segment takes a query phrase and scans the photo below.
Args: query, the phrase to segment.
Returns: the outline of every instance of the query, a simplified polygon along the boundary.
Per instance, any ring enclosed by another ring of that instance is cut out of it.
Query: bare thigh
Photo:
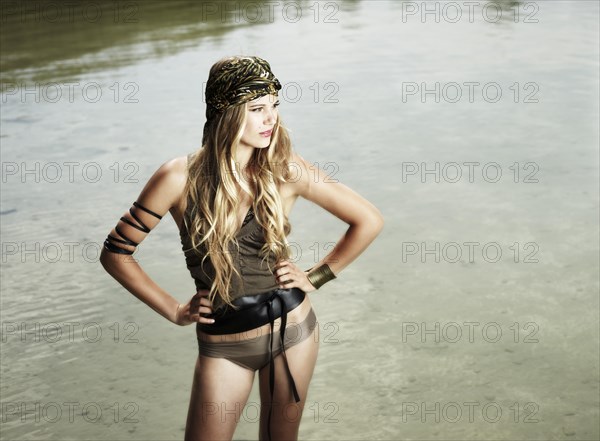
[[[252,388],[254,377],[254,372],[237,365],[224,358],[215,358],[199,356],[196,363],[186,426],[185,441],[231,440],[234,434],[238,422]]]
[[[199,356],[196,364],[186,427],[185,441],[231,440],[252,388],[255,371],[243,367],[225,358]],[[316,361],[319,340],[317,326],[311,335],[298,343],[286,349],[288,363],[302,401],[298,403],[294,402],[281,353],[274,359],[276,384],[274,398],[274,402],[292,403],[294,407],[284,406],[285,413],[280,412],[278,418],[275,405],[271,421],[273,439],[295,439],[309,384]],[[269,363],[260,370],[261,418],[260,427],[261,439],[266,439],[266,430],[268,410],[271,404],[269,390]],[[243,333],[223,335],[211,335],[200,332],[201,341],[230,343],[258,337],[269,334],[271,330],[269,324]],[[286,330],[305,319],[313,308],[307,295],[303,302],[296,308],[288,313]],[[278,337],[281,319],[276,319],[274,325],[274,338]],[[299,409],[300,415],[295,415]],[[296,330],[290,329],[291,334]]]
[[[261,399],[261,415],[259,435],[260,440],[268,440],[267,431],[268,414],[271,406],[273,407],[271,419],[271,439],[280,441],[297,440],[300,422],[306,401],[309,387],[317,360],[319,347],[319,332],[318,323],[313,332],[309,336],[298,343],[286,349],[286,355],[289,367],[295,382],[301,401],[296,403],[289,384],[282,353],[274,359],[275,371],[275,385],[272,403],[269,382],[269,365],[259,370],[260,395]]]

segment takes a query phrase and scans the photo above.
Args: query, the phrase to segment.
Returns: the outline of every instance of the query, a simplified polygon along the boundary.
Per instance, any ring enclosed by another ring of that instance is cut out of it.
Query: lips
[[[260,132],[261,135],[266,136],[270,136],[272,133],[272,129],[264,132]]]

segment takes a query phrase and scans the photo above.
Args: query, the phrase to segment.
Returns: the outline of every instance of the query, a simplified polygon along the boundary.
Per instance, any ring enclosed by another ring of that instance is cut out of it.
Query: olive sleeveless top
[[[239,246],[239,253],[234,243],[229,243],[229,250],[232,254],[234,264],[240,276],[233,272],[232,276],[229,295],[232,301],[242,296],[249,295],[254,295],[274,290],[280,288],[273,273],[269,268],[273,269],[276,262],[273,255],[264,259],[258,254],[265,241],[264,231],[257,220],[251,207],[242,226],[236,235]],[[206,252],[205,244],[200,245],[200,253],[193,250],[190,236],[184,221],[180,233],[182,248],[184,253],[187,267],[195,283],[196,289],[210,289],[216,274],[208,256],[202,265],[202,259]],[[213,312],[226,305],[218,295],[213,302]],[[188,204],[184,216],[190,221],[191,202],[188,198]]]

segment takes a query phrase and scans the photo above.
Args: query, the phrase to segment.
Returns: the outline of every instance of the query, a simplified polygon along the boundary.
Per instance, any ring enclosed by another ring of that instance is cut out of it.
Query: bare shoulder
[[[289,183],[289,188],[288,192],[294,197],[305,195],[307,192],[310,184],[309,177],[309,171],[311,164],[295,151],[293,151],[289,162],[289,167],[292,177]]]
[[[161,181],[162,192],[164,196],[167,196],[167,199],[174,203],[178,201],[184,189],[187,178],[187,156],[180,156],[166,161],[160,166],[151,179],[156,179],[157,181]]]
[[[288,160],[288,168],[291,174],[290,180],[278,186],[284,212],[288,217],[299,195],[303,193],[302,187],[306,184],[302,182],[298,178],[306,174],[303,169],[304,169],[303,160],[296,152],[292,151],[291,157]]]
[[[175,217],[179,209],[187,178],[187,156],[170,159],[160,165],[148,180],[137,199],[138,203],[162,216],[170,211]]]
[[[177,182],[185,184],[187,178],[188,170],[188,160],[187,155],[176,157],[171,159],[162,164],[161,167],[165,173],[169,175],[169,179],[173,181],[173,183]]]
[[[184,192],[188,174],[188,155],[176,157],[171,159],[162,164],[159,170],[164,174],[164,178],[167,184],[165,187],[168,188],[168,195],[166,195],[171,202],[169,210],[179,228],[181,228],[183,216],[186,208],[186,202],[184,199]]]
[[[159,166],[145,184],[135,201],[133,206],[121,218],[118,231],[116,225],[108,236],[114,238],[120,236],[131,241],[131,243],[125,243],[128,251],[133,251],[156,226],[167,213],[171,212],[179,227],[180,226],[179,204],[187,178],[187,157],[179,157],[168,160]],[[101,260],[105,260],[108,253],[103,248]],[[147,230],[141,228],[135,225],[147,226]],[[132,250],[132,243],[136,243]],[[121,239],[119,242],[124,243]]]

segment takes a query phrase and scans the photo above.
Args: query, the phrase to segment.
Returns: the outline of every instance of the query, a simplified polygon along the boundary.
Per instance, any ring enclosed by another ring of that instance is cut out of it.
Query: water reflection
[[[111,2],[93,2],[109,8],[98,23],[28,21],[6,8],[17,2],[2,2],[2,78],[14,81],[74,81],[102,83],[105,93],[96,103],[77,90],[75,100],[35,100],[34,94],[4,93],[1,119],[3,164],[1,231],[7,249],[2,266],[2,322],[51,330],[51,324],[79,323],[75,340],[34,341],[30,332],[22,339],[16,326],[2,344],[2,403],[23,403],[28,411],[38,403],[98,402],[107,418],[94,425],[83,419],[80,405],[74,420],[33,422],[35,415],[10,413],[2,424],[5,439],[182,439],[197,344],[193,328],[175,329],[100,270],[94,251],[161,161],[196,150],[205,120],[201,85],[213,60],[228,53],[256,53],[271,61],[283,83],[298,85],[304,96],[296,102],[282,93],[282,111],[299,152],[369,198],[387,216],[384,236],[321,294],[312,296],[324,336],[301,432],[303,439],[554,439],[561,433],[577,439],[597,439],[598,340],[589,338],[586,324],[597,324],[598,255],[588,244],[598,242],[598,3],[589,2],[538,2],[540,25],[525,22],[536,2],[478,2],[472,24],[463,0],[463,19],[453,25],[449,8],[438,26],[434,14],[421,18],[423,4],[433,9],[433,2],[359,1],[319,2],[319,23],[314,22],[314,1],[302,2],[305,14],[297,24],[283,15],[254,17],[251,2],[220,2],[226,15],[207,9],[204,22],[200,2],[121,2],[115,22]],[[172,219],[164,219],[144,244],[139,259],[150,277],[181,302],[194,291],[179,244],[179,233]],[[292,214],[294,237],[307,268],[344,230],[342,223],[301,199]],[[482,419],[450,424],[403,414],[401,403],[447,404],[451,401],[501,404],[504,419],[496,425]],[[420,90],[469,81],[497,83],[506,91],[499,103],[486,102],[478,86],[476,99],[438,102],[430,95],[402,101],[402,83],[424,83]],[[403,324],[426,324],[427,329],[474,322],[502,324],[502,342],[470,341],[467,326],[460,342],[422,340],[416,334],[403,341]],[[487,182],[479,172],[472,182],[465,166],[460,183],[449,182],[444,171],[449,164],[494,164],[505,170],[500,183]],[[540,424],[518,424],[509,417],[529,402],[540,403]],[[513,101],[514,82],[540,84],[537,104]],[[502,261],[493,264],[461,246],[501,243]],[[256,439],[256,420],[241,420],[235,439]],[[127,102],[128,87],[116,101],[112,84],[139,86],[138,104]],[[127,417],[131,401],[139,405],[139,423],[113,421],[112,409]],[[103,330],[103,340],[89,343],[80,336],[83,325],[97,325]],[[540,344],[520,344],[530,322],[539,324]],[[463,254],[460,262],[450,263],[441,249],[459,243]],[[539,183],[523,183],[529,161],[540,165]],[[531,252],[522,244],[539,243],[539,264],[519,262]],[[499,21],[481,19],[486,3],[491,18],[497,7],[506,12]],[[404,248],[418,243],[421,254],[407,255]],[[121,340],[131,337],[131,324],[136,324],[135,345]],[[423,175],[405,173],[410,165],[418,165]],[[512,11],[518,3],[522,11],[516,23]],[[257,387],[249,402],[260,403]],[[96,182],[93,165],[104,173]],[[63,253],[59,262],[54,261],[56,247]],[[563,389],[571,392],[557,403]]]
[[[172,55],[184,48],[201,43],[205,39],[218,39],[234,29],[271,23],[280,20],[298,20],[297,8],[276,9],[277,2],[260,2],[245,0],[211,2],[186,0],[156,1],[130,1],[98,0],[77,2],[46,0],[33,1],[2,1],[2,26],[0,34],[2,72],[1,77],[2,82],[17,82],[57,80],[81,75],[99,69],[109,69],[131,64],[151,56]],[[311,3],[305,0],[293,3],[308,11]]]
[[[311,20],[337,24],[338,13],[342,8],[347,13],[354,13],[361,7],[361,0],[338,2],[313,2],[306,0],[291,2],[260,2],[248,0],[204,1],[182,0],[140,2],[140,1],[88,0],[80,2],[45,0],[31,1],[6,1],[1,4],[2,27],[0,33],[2,71],[0,77],[3,83],[25,83],[72,79],[97,70],[119,68],[150,57],[170,56],[187,47],[200,44],[206,39],[219,39],[235,29],[267,24],[282,20],[295,23],[312,13]],[[453,21],[456,13],[451,5],[440,2],[423,2],[401,1],[389,3],[399,15],[398,20],[441,20]],[[460,5],[460,14],[480,14],[485,8],[488,21],[514,21],[521,2],[494,0],[471,6]]]

